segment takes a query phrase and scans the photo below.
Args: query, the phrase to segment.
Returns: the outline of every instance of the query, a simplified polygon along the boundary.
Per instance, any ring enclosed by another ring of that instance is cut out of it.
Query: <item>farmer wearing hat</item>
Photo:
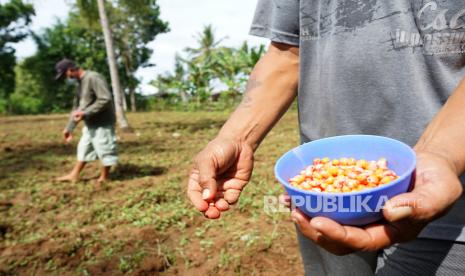
[[[61,80],[66,78],[67,82],[76,84],[76,91],[72,110],[69,121],[66,127],[63,131],[63,137],[68,144],[72,139],[72,133],[79,122],[83,120],[85,124],[82,131],[82,136],[78,144],[77,151],[77,162],[71,172],[61,177],[57,178],[58,181],[64,181],[75,182],[79,180],[79,176],[86,163],[98,159],[101,161],[102,165],[100,176],[97,181],[98,184],[104,182],[108,179],[111,166],[116,165],[117,161],[116,141],[114,125],[115,123],[115,117],[111,93],[103,76],[98,73],[80,68],[72,61],[68,59],[63,59],[55,65],[57,74],[55,80]]]

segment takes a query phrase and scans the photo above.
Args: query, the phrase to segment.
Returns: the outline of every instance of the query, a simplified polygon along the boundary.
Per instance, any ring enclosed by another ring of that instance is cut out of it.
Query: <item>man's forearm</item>
[[[465,78],[450,97],[437,115],[433,119],[424,132],[415,147],[415,150],[432,152],[443,157],[449,161],[458,175],[463,173],[465,169]]]
[[[268,132],[281,117],[289,107],[296,95],[298,80],[299,60],[297,47],[287,45],[272,43],[268,51],[255,66],[249,78],[248,84],[241,103],[221,129],[219,136],[239,140],[248,144],[255,150]]]
[[[67,124],[65,128],[68,132],[71,132],[76,128],[77,124],[74,120],[73,116],[73,112],[79,108],[79,100],[77,96],[75,96],[73,100],[73,104],[69,117]]]
[[[77,122],[75,122],[72,116],[73,115],[71,115],[65,128],[65,130],[66,130],[71,133],[76,128],[77,124]]]

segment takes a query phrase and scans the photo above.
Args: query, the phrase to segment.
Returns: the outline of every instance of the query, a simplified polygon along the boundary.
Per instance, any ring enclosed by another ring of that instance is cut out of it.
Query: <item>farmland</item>
[[[229,115],[225,112],[172,112],[129,113],[128,117],[135,133],[118,133],[120,163],[112,172],[111,181],[101,186],[94,184],[98,174],[98,162],[87,166],[80,181],[74,184],[54,182],[54,178],[70,170],[75,160],[75,148],[81,132],[77,131],[72,144],[66,145],[61,141],[61,131],[67,119],[66,115],[12,116],[0,118],[0,274],[71,275],[155,275],[252,275],[303,274],[293,225],[288,213],[266,213],[263,209],[263,196],[278,195],[283,191],[273,176],[273,167],[277,157],[298,144],[297,113],[291,110],[271,132],[256,153],[254,174],[238,203],[218,220],[210,221],[193,209],[186,198],[186,181],[192,158],[217,132]]]

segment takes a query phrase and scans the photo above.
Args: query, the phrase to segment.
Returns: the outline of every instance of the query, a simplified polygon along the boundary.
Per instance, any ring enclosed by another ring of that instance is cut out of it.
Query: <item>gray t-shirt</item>
[[[351,134],[369,134],[387,136],[403,141],[412,146],[416,143],[424,129],[465,75],[465,0],[426,1],[422,0],[367,0],[363,1],[309,0],[259,0],[250,33],[277,42],[300,46],[299,118],[301,141],[305,142],[329,136]],[[446,216],[432,223],[421,233],[422,237],[465,241],[465,198],[462,197]]]

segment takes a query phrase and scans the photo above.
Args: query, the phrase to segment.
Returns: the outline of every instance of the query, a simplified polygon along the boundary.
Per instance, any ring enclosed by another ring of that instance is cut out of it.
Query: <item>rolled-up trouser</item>
[[[118,160],[117,151],[116,139],[114,126],[112,125],[110,126],[90,127],[84,126],[82,136],[79,142],[77,149],[77,157],[78,161],[88,162],[97,160],[98,159],[100,160],[103,166],[111,166],[116,165]]]
[[[397,244],[378,252],[359,252],[343,256],[339,256],[332,254],[320,247],[304,236],[297,229],[297,234],[306,276],[366,276],[370,275],[383,276],[431,276],[435,275],[442,276],[454,276],[465,275],[465,243],[461,242],[421,238],[416,239],[407,243]]]

